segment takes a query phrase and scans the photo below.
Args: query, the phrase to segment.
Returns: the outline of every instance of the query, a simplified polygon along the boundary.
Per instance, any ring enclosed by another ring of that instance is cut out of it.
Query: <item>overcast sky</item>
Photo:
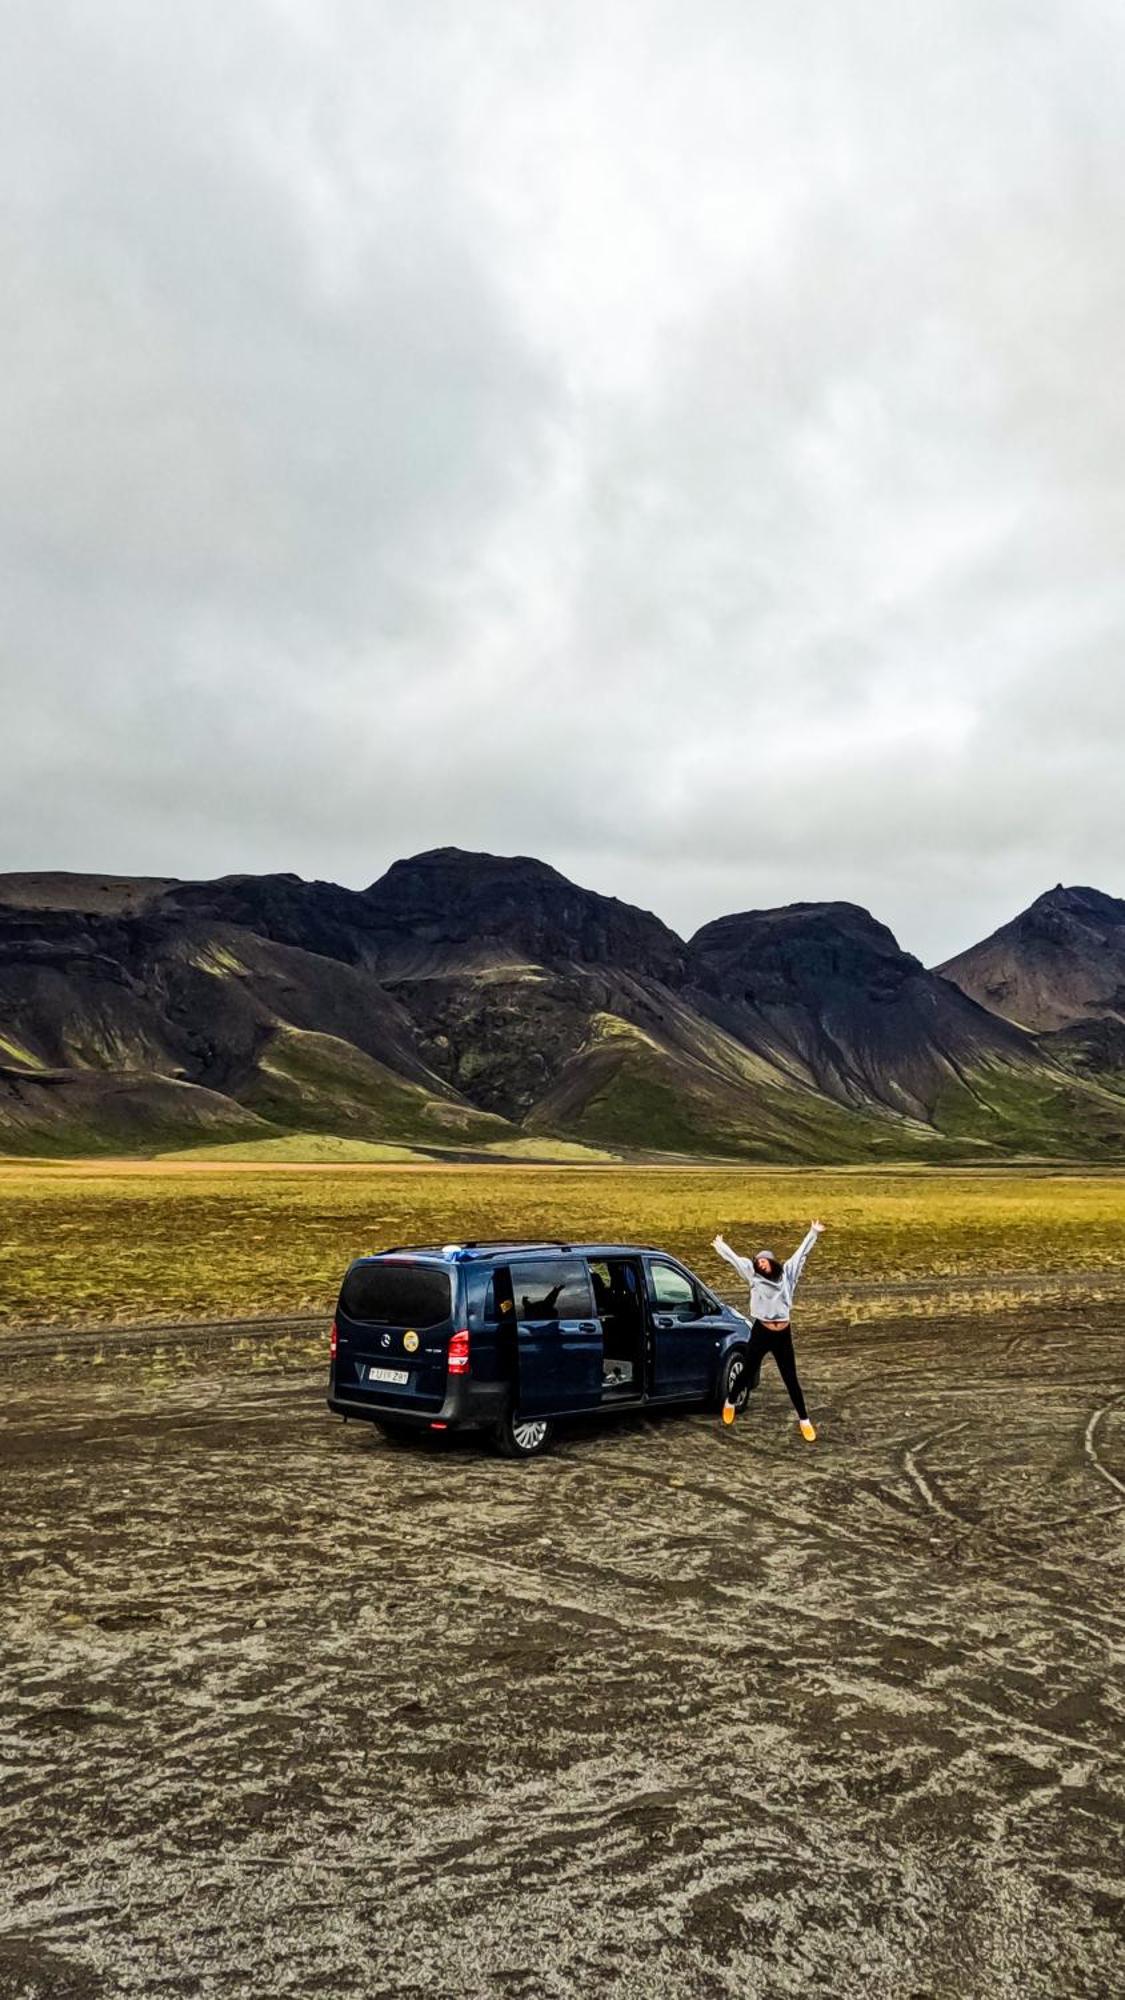
[[[0,866],[189,875],[283,868],[364,886],[397,856],[444,843],[540,855],[587,885],[651,907],[683,932],[727,910],[838,896],[867,904],[929,962],[972,942],[1061,878],[1125,894],[1122,769],[1125,698],[1125,16],[1116,0],[484,0],[49,0],[0,0],[3,289],[0,293],[0,671],[4,679]]]

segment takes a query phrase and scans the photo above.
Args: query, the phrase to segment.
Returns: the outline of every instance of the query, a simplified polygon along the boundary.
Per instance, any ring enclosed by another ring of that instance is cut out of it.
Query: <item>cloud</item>
[[[1059,10],[1025,0],[741,6],[730,0],[610,10],[575,0],[542,14],[509,0],[410,9],[350,0],[209,0],[177,19],[132,0],[16,12],[0,94],[8,303],[0,327],[0,531],[10,583],[0,640],[7,738],[0,863],[193,874],[282,866],[362,884],[400,853],[446,842],[539,854],[597,888],[638,899],[687,931],[725,909],[839,894],[868,904],[927,959],[958,949],[1062,876],[1121,889],[1125,851],[1117,801],[1123,695],[1125,418],[1116,353],[1125,302],[1125,29],[1097,0]]]

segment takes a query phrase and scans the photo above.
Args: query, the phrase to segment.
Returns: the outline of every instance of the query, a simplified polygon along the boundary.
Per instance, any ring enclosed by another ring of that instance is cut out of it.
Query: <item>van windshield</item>
[[[355,1265],[346,1275],[340,1296],[340,1312],[350,1320],[417,1328],[433,1327],[449,1319],[452,1309],[452,1290],[450,1274],[443,1268],[425,1265],[387,1262]]]

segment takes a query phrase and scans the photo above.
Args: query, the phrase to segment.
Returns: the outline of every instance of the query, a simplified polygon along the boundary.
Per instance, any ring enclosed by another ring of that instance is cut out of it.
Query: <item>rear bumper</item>
[[[349,1419],[400,1423],[422,1429],[438,1425],[448,1428],[478,1428],[495,1424],[502,1416],[508,1401],[507,1385],[454,1381],[449,1386],[440,1407],[422,1410],[390,1398],[380,1399],[367,1395],[339,1395],[331,1385],[326,1400],[329,1410]]]

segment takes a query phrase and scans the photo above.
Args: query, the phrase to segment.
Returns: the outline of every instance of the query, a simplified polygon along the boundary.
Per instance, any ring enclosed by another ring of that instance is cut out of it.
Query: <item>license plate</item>
[[[410,1379],[409,1371],[382,1367],[369,1366],[366,1375],[366,1379],[368,1383],[390,1384],[400,1386],[407,1385]]]

